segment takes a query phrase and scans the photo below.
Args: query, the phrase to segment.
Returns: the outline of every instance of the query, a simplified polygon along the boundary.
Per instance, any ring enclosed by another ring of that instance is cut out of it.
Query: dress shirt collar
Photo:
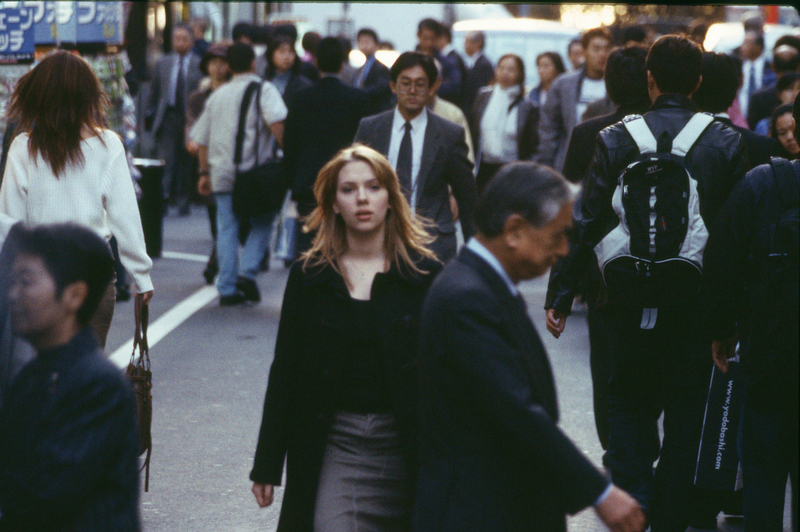
[[[502,279],[507,286],[511,294],[515,297],[519,294],[519,290],[496,257],[483,245],[474,237],[471,237],[465,246],[485,261]]]
[[[423,107],[422,112],[413,119],[409,121],[413,131],[424,131],[427,124],[427,108]],[[406,120],[400,112],[397,106],[395,108],[393,120],[393,130],[400,133],[401,135],[404,134],[404,127]]]
[[[449,43],[441,50],[441,54],[444,56],[448,56],[451,52],[455,50],[452,44],[453,43]]]

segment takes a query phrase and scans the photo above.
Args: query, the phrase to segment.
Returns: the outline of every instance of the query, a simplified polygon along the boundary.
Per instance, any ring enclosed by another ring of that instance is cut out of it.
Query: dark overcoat
[[[284,458],[286,462],[286,483],[278,528],[278,532],[312,532],[316,495],[327,437],[334,417],[341,374],[337,363],[342,357],[343,338],[350,333],[343,325],[342,307],[350,296],[343,278],[329,266],[302,268],[302,261],[292,267],[285,291],[274,358],[270,372],[254,465],[250,477],[255,482],[281,486]],[[395,264],[387,273],[376,274],[371,293],[376,321],[382,325],[378,329],[380,348],[395,419],[403,442],[410,473],[416,473],[417,425],[416,421],[417,333],[419,313],[429,284],[440,266],[437,262],[424,260],[419,265],[428,275],[402,274]]]

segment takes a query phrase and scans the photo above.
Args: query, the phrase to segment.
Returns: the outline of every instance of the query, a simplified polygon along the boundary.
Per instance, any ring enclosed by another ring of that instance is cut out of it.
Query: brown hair
[[[389,209],[387,213],[384,249],[388,258],[408,273],[422,274],[411,255],[411,251],[423,257],[436,259],[435,254],[426,247],[433,239],[424,228],[425,222],[413,212],[401,190],[396,173],[387,159],[372,148],[357,143],[342,150],[321,169],[313,188],[317,206],[305,220],[304,231],[317,231],[311,248],[302,255],[303,267],[328,264],[338,273],[344,276],[337,262],[347,249],[345,225],[343,219],[334,212],[333,206],[336,196],[340,171],[349,163],[361,161],[369,165],[380,184],[388,191]]]
[[[67,51],[57,51],[44,59],[18,81],[11,98],[8,114],[9,121],[19,120],[17,132],[27,132],[29,136],[28,149],[34,161],[38,152],[51,167],[56,176],[62,173],[68,164],[82,164],[84,160],[80,145],[84,126],[95,132],[106,125],[106,110],[109,100],[93,70],[85,60]]]

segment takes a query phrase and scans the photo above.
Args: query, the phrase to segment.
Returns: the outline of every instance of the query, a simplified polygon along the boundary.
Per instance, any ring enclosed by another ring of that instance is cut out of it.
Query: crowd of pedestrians
[[[306,33],[298,56],[296,26],[236,24],[231,41],[206,43],[202,21],[172,27],[172,52],[155,62],[144,114],[165,165],[163,197],[186,215],[194,188],[207,204],[214,246],[203,274],[225,307],[260,302],[257,275],[268,266],[274,221],[293,209],[300,218],[282,310],[251,477],[258,506],[271,506],[276,488],[286,482],[279,531],[565,531],[567,515],[592,506],[603,523],[614,531],[684,532],[687,527],[716,529],[717,513],[731,500],[693,484],[713,364],[724,373],[737,351],[744,367],[744,405],[739,442],[744,488],[740,509],[747,532],[781,530],[785,483],[792,479],[794,529],[797,515],[797,307],[800,39],[780,38],[767,61],[762,27],[749,21],[742,46],[732,56],[703,50],[697,35],[665,35],[650,43],[641,27],[628,28],[619,44],[608,27],[590,28],[569,45],[567,58],[548,50],[529,65],[511,49],[491,63],[482,31],[466,34],[463,51],[454,49],[449,26],[426,18],[417,27],[418,46],[384,65],[377,31],[361,27],[355,43],[366,60],[358,69],[349,64],[350,39]],[[106,99],[90,66],[73,54],[56,51],[21,79],[12,96],[9,116],[19,124],[0,185],[0,268],[0,452],[9,457],[0,468],[0,530],[25,530],[34,523],[73,530],[139,530],[131,390],[102,354],[114,304],[114,276],[108,242],[112,237],[145,305],[154,292],[124,146],[104,125]],[[558,427],[559,411],[549,360],[516,285],[550,271],[543,324],[555,338],[572,333],[565,325],[578,299],[587,305],[594,412],[605,472],[587,460]],[[273,162],[279,170],[282,206],[242,215],[234,193],[240,174]],[[525,72],[534,67],[541,81],[528,87]],[[84,490],[66,494],[72,482]]]

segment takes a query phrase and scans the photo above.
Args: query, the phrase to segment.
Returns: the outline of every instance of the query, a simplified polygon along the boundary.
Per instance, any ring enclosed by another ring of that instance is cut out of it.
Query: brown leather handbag
[[[145,472],[145,493],[149,487],[149,470],[152,445],[151,431],[152,415],[152,378],[147,337],[148,317],[148,305],[143,304],[142,294],[137,294],[134,301],[135,321],[135,331],[132,357],[125,373],[132,383],[137,405],[137,415],[139,438],[139,455],[147,453],[142,468]]]

